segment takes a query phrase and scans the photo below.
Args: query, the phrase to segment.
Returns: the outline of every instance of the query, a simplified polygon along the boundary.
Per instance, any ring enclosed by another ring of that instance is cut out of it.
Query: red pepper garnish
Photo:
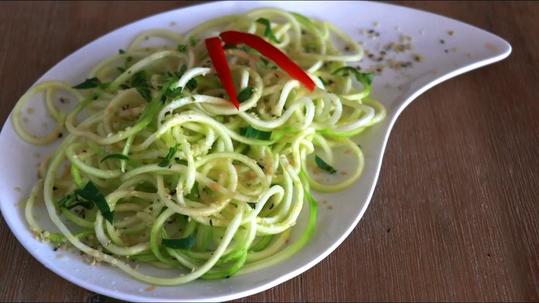
[[[213,65],[218,76],[230,99],[236,108],[239,109],[240,104],[238,100],[231,73],[230,69],[227,62],[225,53],[223,48],[221,39],[217,37],[213,37],[205,39],[205,44],[207,49]]]
[[[262,38],[256,35],[248,33],[236,31],[225,31],[220,34],[220,36],[227,45],[243,43],[256,50],[269,59],[289,74],[293,78],[299,81],[310,91],[314,90],[315,84],[313,81],[303,69],[293,61],[283,52]]]

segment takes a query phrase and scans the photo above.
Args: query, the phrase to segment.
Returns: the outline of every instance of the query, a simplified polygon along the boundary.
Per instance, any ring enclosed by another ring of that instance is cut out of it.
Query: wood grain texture
[[[488,30],[508,40],[513,46],[513,54],[502,62],[463,75],[437,86],[421,96],[404,111],[396,124],[389,141],[378,185],[370,206],[357,228],[339,248],[322,262],[302,275],[269,290],[239,301],[503,301],[539,301],[539,41],[536,37],[539,26],[539,5],[531,2],[406,2],[400,4],[448,16]],[[185,5],[185,2],[1,2],[0,7],[0,122],[4,122],[19,96],[40,76],[64,57],[88,42],[120,26],[146,16]],[[105,302],[108,298],[93,294],[60,278],[33,259],[20,245],[2,220],[0,224],[0,301],[72,301]]]

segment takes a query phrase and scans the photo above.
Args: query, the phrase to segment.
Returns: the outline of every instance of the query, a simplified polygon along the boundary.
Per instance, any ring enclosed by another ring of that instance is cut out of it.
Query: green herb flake
[[[195,181],[195,182],[192,188],[190,193],[187,195],[185,197],[190,200],[195,201],[199,200],[200,196],[199,190],[198,187],[198,182]]]
[[[192,47],[196,46],[197,42],[198,42],[196,38],[193,36],[192,35],[189,39],[189,42]]]
[[[167,97],[173,99],[175,99],[182,96],[182,88],[180,87],[176,88],[167,90],[166,98]]]
[[[176,153],[177,152],[178,144],[177,144],[172,147],[170,147],[168,152],[166,156],[158,164],[158,166],[163,167],[169,166],[170,162]]]
[[[349,66],[344,66],[332,72],[332,74],[340,74],[344,76],[348,76],[351,73],[355,76],[356,80],[366,86],[370,86],[372,83],[374,75],[373,73],[364,73],[362,72],[357,68]]]
[[[177,164],[181,164],[182,165],[187,166],[188,164],[187,160],[183,159],[180,159],[176,157],[175,159],[174,159]]]
[[[148,83],[147,76],[145,71],[139,71],[132,76],[131,81],[131,87],[134,87],[145,100],[149,102],[151,101],[151,91],[150,87]]]
[[[182,96],[182,87],[179,87],[172,89],[169,84],[168,86],[164,87],[164,91],[161,99],[162,103],[164,103],[168,100],[176,99],[177,98]]]
[[[181,78],[182,75],[183,77],[183,75],[187,70],[187,66],[186,64],[182,64],[182,66],[181,66],[179,71],[175,74],[179,77],[177,78]]]
[[[86,200],[94,203],[100,211],[104,218],[112,224],[114,213],[110,209],[105,197],[99,190],[92,181],[89,181],[83,188],[76,191],[75,194],[80,197]]]
[[[249,127],[240,129],[240,134],[245,137],[250,138],[262,140],[269,140],[271,137],[272,132],[262,131],[249,126]]]
[[[93,78],[86,79],[85,81],[77,85],[73,86],[74,89],[86,89],[95,88],[101,85],[102,84],[100,80],[97,78],[93,77]]]
[[[184,87],[174,87],[182,76],[184,75],[187,70],[187,66],[183,63],[178,72],[171,73],[167,73],[167,77],[161,89],[161,97],[160,99],[163,104],[168,101],[182,97]],[[185,87],[191,91],[197,88],[198,84],[197,79],[193,78],[186,83]]]
[[[100,162],[104,162],[105,160],[112,159],[129,160],[129,157],[123,154],[109,154],[105,156],[100,160]]]
[[[264,33],[262,34],[273,42],[278,43],[280,42],[276,37],[273,32],[271,28],[271,24],[269,20],[265,18],[258,18],[256,21],[256,22],[265,26]]]
[[[240,91],[237,96],[238,101],[241,103],[250,99],[254,91],[252,87],[248,86],[247,86]]]
[[[323,160],[320,157],[316,155],[315,158],[315,162],[319,168],[331,174],[335,174],[337,171],[336,169],[331,166]]]
[[[169,248],[178,249],[189,249],[193,247],[195,243],[195,239],[193,235],[191,233],[190,235],[184,238],[180,239],[162,239],[162,245]]]
[[[110,86],[111,82],[104,82],[106,83],[101,83],[98,87],[101,89],[105,90],[106,89]]]
[[[326,86],[329,84],[325,79],[320,76],[318,76],[318,77],[325,87]]]
[[[73,194],[69,194],[67,195],[59,201],[57,202],[58,206],[62,207],[63,208],[72,208],[70,207],[76,199],[76,196]]]
[[[166,80],[161,89],[161,95],[160,99],[163,104],[168,101],[172,99],[174,99],[181,96],[182,94],[182,87],[180,87],[172,88],[173,84],[177,83],[178,79],[174,75],[170,75],[168,79]]]
[[[132,76],[131,81],[132,86],[136,87],[139,86],[147,86],[147,76],[145,72],[146,71],[139,71]]]
[[[177,47],[177,51],[183,53],[185,53],[187,50],[187,45],[185,44],[178,44]]]
[[[121,49],[119,49],[118,52],[120,54],[124,54],[125,52],[125,50]]]
[[[195,78],[193,78],[189,80],[186,84],[186,88],[190,90],[191,91],[197,88],[198,84]]]
[[[67,195],[62,199],[58,202],[58,206],[62,208],[71,209],[78,206],[81,206],[87,209],[91,209],[94,205],[89,201],[80,200],[75,192]]]

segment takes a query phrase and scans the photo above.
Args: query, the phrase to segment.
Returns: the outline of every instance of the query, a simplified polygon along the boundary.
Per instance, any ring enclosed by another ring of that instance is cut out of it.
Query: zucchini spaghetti
[[[317,207],[310,190],[335,193],[353,184],[361,175],[364,160],[361,148],[350,139],[384,118],[386,109],[370,96],[372,75],[347,64],[359,61],[363,55],[362,48],[346,34],[331,24],[277,9],[257,9],[242,15],[220,17],[201,24],[185,34],[159,29],[146,31],[137,36],[127,48],[97,64],[88,74],[85,81],[75,86],[64,81],[49,81],[38,84],[23,95],[15,107],[12,120],[16,131],[22,139],[32,144],[50,144],[63,135],[63,141],[40,167],[40,176],[25,205],[26,220],[34,233],[56,245],[68,245],[99,261],[109,263],[137,279],[156,285],[177,285],[197,279],[220,279],[270,266],[290,256],[302,248],[315,232]],[[21,110],[32,96],[44,92],[47,111],[56,122],[56,127],[46,136],[36,136],[28,130],[21,116]],[[315,175],[336,173],[334,150],[343,147],[357,159],[352,172],[335,182],[324,182]],[[34,213],[35,203],[44,203],[56,231],[46,231],[36,223]],[[177,277],[163,277],[146,274],[131,265],[134,263],[178,270]],[[70,112],[62,112],[55,103],[54,96],[60,90],[77,99],[76,107]],[[288,243],[292,228],[302,212],[308,212],[306,228],[295,241]],[[146,40],[157,37],[168,42],[158,46],[143,46]]]

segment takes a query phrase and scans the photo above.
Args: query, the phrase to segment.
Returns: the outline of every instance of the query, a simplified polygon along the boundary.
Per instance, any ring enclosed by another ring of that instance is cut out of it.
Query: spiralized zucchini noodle
[[[127,48],[97,64],[80,85],[59,81],[49,81],[38,84],[23,95],[14,109],[12,122],[18,135],[27,142],[38,145],[50,144],[62,136],[62,142],[40,167],[40,178],[33,189],[25,206],[26,220],[34,233],[58,246],[69,246],[98,261],[109,263],[137,279],[155,285],[177,285],[197,279],[220,279],[274,265],[300,250],[315,233],[317,205],[310,191],[335,192],[350,186],[360,177],[364,162],[362,150],[350,139],[385,117],[385,107],[370,97],[372,76],[349,65],[362,59],[363,50],[352,38],[331,24],[278,9],[264,8],[237,15],[221,17],[200,24],[185,35],[163,29],[148,30],[137,36]],[[306,71],[317,87],[311,92],[255,50],[246,46],[224,47],[241,103],[239,109],[232,106],[212,66],[203,40],[226,30],[234,30],[259,35],[277,47]],[[20,113],[34,94],[44,93],[47,111],[57,124],[53,131],[45,136],[34,135],[28,130]],[[336,148],[344,148],[356,158],[355,165],[346,176],[334,182],[325,182],[314,176],[335,174]],[[34,213],[35,205],[43,202],[56,231],[46,231],[37,224]],[[70,112],[62,112],[54,99],[60,91],[77,100],[76,107]],[[162,277],[148,274],[134,264],[178,270],[176,277]],[[306,227],[294,241],[290,240],[291,230],[302,212],[308,212]],[[147,39],[159,38],[168,41],[158,46],[144,46]]]

